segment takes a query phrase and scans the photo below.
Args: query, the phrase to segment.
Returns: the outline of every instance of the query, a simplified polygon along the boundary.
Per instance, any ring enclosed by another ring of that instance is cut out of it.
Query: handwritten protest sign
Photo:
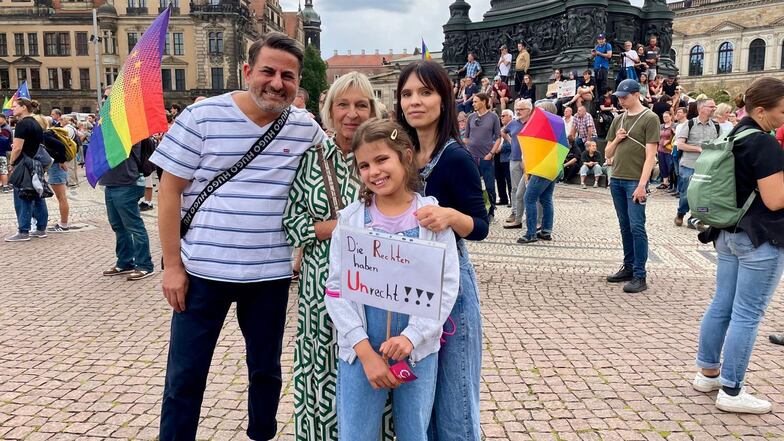
[[[565,80],[560,82],[557,97],[560,98],[567,97],[571,97],[575,96],[576,92],[576,80]]]
[[[341,297],[362,304],[373,306],[384,310],[440,320],[443,270],[446,248],[444,244],[348,227],[341,227]]]

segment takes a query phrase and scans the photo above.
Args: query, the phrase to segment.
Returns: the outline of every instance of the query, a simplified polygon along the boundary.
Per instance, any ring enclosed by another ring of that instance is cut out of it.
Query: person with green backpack
[[[784,272],[784,150],[769,132],[784,124],[784,81],[769,77],[762,77],[753,82],[746,92],[745,98],[747,114],[725,139],[703,145],[703,151],[696,163],[688,195],[692,215],[712,226],[700,235],[701,242],[714,242],[718,257],[715,295],[701,322],[697,360],[700,370],[693,381],[693,388],[702,392],[719,391],[715,405],[721,410],[729,412],[763,414],[771,411],[771,403],[748,393],[744,386],[745,375],[762,318]]]

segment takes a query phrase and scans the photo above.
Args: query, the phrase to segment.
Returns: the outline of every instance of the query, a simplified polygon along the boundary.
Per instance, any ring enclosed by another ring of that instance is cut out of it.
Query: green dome
[[[304,24],[320,24],[321,22],[320,16],[316,12],[310,4],[307,4],[301,12]]]
[[[98,16],[115,16],[115,18],[118,14],[116,9],[113,5],[108,3],[105,3],[98,8],[97,8],[96,12]]]

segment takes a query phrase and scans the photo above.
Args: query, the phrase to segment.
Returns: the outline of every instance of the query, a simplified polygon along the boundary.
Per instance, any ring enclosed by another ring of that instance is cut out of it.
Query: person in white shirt
[[[565,114],[562,118],[565,124],[565,129],[568,136],[569,134],[569,141],[574,143],[574,139],[571,135],[573,129],[574,121],[572,116],[573,112],[571,107],[565,107],[563,113]]]
[[[498,69],[498,73],[501,77],[501,81],[506,84],[508,84],[509,75],[511,67],[512,55],[508,51],[507,45],[502,45],[500,49],[500,57],[497,64]]]
[[[624,51],[622,55],[624,69],[625,69],[626,78],[629,79],[638,80],[637,71],[636,73],[635,66],[636,64],[640,63],[640,59],[638,53],[633,49],[633,45],[631,41],[626,41],[624,44]]]

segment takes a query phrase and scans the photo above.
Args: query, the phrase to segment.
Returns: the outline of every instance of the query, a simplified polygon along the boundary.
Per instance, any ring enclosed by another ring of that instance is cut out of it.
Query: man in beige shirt
[[[515,64],[515,97],[519,96],[524,76],[530,68],[530,55],[527,50],[525,42],[519,42],[517,46],[518,48],[518,53]]]

